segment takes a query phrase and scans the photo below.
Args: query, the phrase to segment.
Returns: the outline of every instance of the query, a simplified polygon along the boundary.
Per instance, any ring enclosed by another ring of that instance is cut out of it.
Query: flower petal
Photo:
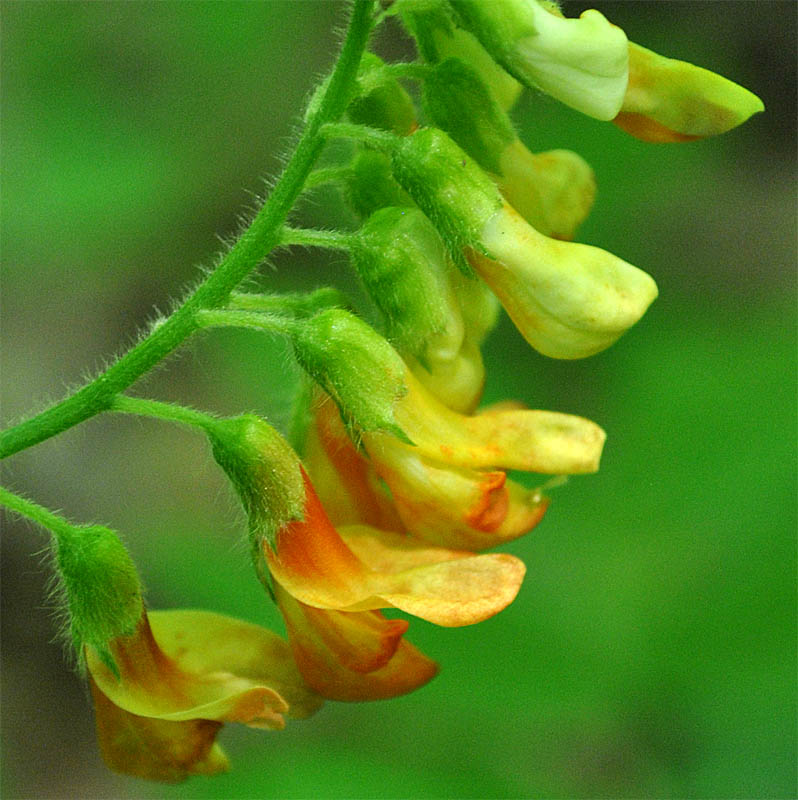
[[[503,554],[475,556],[467,552],[420,546],[405,536],[362,526],[353,526],[346,531],[367,532],[357,540],[357,556],[330,523],[309,481],[307,481],[304,520],[289,523],[278,533],[276,554],[264,540],[263,552],[272,575],[295,598],[313,607],[349,611],[363,611],[393,606],[438,624],[448,626],[472,624],[493,615],[509,604],[518,592],[525,569],[519,559]],[[365,551],[360,547],[362,538],[368,540]]]
[[[153,613],[160,634],[165,640],[168,653],[161,649],[155,639],[146,614],[142,618],[137,631],[130,637],[119,637],[110,643],[112,654],[122,676],[118,680],[91,647],[86,649],[87,665],[99,689],[117,706],[136,715],[171,721],[182,721],[198,719],[241,722],[252,727],[280,729],[284,727],[283,714],[289,707],[286,701],[272,686],[291,687],[301,715],[318,703],[312,695],[303,691],[300,677],[290,667],[290,652],[287,644],[265,629],[209,612],[175,612]],[[227,657],[237,660],[236,666],[243,667],[243,675],[229,673]]]
[[[276,584],[276,595],[285,620],[290,642],[298,667],[309,686],[326,698],[342,701],[378,700],[402,695],[422,686],[438,673],[437,665],[400,637],[408,625],[398,620],[387,620],[377,611],[352,613],[315,609],[298,601]]]
[[[711,71],[686,62],[665,57],[633,43],[629,43],[630,71],[629,83],[621,112],[614,120],[615,124],[628,133],[648,142],[683,142],[723,133],[743,123],[754,114],[764,110],[764,105],[756,95],[739,85]]]
[[[144,779],[166,782],[179,782],[192,775],[210,775],[226,771],[229,766],[226,755],[214,740],[223,723],[204,719],[169,721],[136,715],[124,710],[113,703],[92,679],[90,683],[94,701],[97,733],[101,754],[106,764],[114,771]]]
[[[472,550],[483,550],[518,537],[528,532],[540,521],[549,502],[536,490],[528,490],[507,479],[504,471],[483,472],[447,466],[420,456],[417,449],[406,445],[391,437],[381,437],[369,451],[378,473],[389,486],[397,509],[408,531],[419,538],[440,546]]]
[[[303,457],[303,462],[328,515],[334,525],[363,523],[386,529],[401,531],[403,526],[389,497],[366,460],[357,450],[348,435],[341,419],[337,408],[328,395],[319,392],[314,411],[314,419],[307,433]]]
[[[497,467],[553,474],[568,474],[590,472],[597,470],[605,434],[596,424],[578,416],[546,411],[532,410],[505,411],[487,415],[465,416],[452,411],[438,401],[409,372],[405,378],[409,393],[395,404],[395,417],[420,454],[440,463],[477,469]],[[367,435],[369,447],[390,434],[372,432]]]

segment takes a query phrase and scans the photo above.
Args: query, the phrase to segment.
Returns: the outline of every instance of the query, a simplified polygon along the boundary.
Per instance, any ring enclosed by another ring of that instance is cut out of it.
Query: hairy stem
[[[213,415],[192,408],[150,399],[132,397],[125,395],[117,395],[108,410],[118,412],[151,417],[194,426],[207,430],[215,425],[216,419]]]
[[[17,513],[24,516],[56,534],[74,533],[76,527],[63,518],[51,511],[33,502],[11,492],[0,486],[0,504]]]
[[[109,408],[116,396],[159,363],[198,328],[196,313],[202,309],[215,308],[225,304],[234,288],[279,244],[283,224],[302,190],[325,141],[320,132],[322,126],[341,117],[350,99],[358,67],[372,28],[374,0],[354,0],[348,31],[343,47],[328,84],[315,110],[309,117],[291,158],[271,194],[252,222],[214,270],[172,315],[98,377],[72,395],[41,413],[0,434],[0,458],[6,457],[43,441]]]

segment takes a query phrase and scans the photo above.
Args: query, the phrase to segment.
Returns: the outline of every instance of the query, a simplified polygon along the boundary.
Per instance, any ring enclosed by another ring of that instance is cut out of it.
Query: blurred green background
[[[328,704],[315,718],[269,734],[228,725],[220,738],[234,762],[231,774],[166,788],[112,775],[99,760],[86,688],[65,663],[48,594],[46,537],[32,526],[6,519],[2,539],[2,796],[10,798],[263,798],[792,797],[796,796],[795,7],[793,2],[596,3],[633,41],[725,74],[761,95],[768,111],[724,137],[685,145],[648,145],[528,92],[514,114],[532,150],[566,147],[582,152],[598,173],[598,202],[578,238],[611,250],[656,276],[661,296],[641,323],[607,352],[585,361],[556,363],[533,353],[505,319],[489,340],[487,401],[512,396],[536,406],[587,415],[610,434],[601,472],[559,488],[548,516],[535,532],[507,548],[527,562],[528,576],[517,601],[497,618],[468,629],[439,629],[414,619],[409,638],[443,665],[439,678],[415,695],[373,705]],[[131,344],[142,326],[190,285],[279,169],[307,94],[332,63],[346,7],[338,2],[3,2],[2,13],[2,416],[8,424],[51,402]],[[99,521],[121,531],[143,573],[152,607],[200,606],[274,626],[281,624],[252,574],[244,544],[242,515],[198,435],[150,420],[98,418],[8,460],[3,483],[80,522]],[[252,333],[225,331],[198,337],[136,389],[143,394],[225,413],[255,410],[284,426],[296,375],[282,342]],[[344,257],[309,251],[279,255],[251,283],[274,291],[331,283],[356,292]],[[317,192],[295,217],[305,225],[352,225],[335,192]],[[374,42],[383,56],[412,57],[409,42],[391,22]],[[573,2],[565,10],[574,16],[589,5]]]

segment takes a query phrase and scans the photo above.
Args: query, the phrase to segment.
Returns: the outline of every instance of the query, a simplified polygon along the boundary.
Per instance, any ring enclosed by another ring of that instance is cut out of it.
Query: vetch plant
[[[609,347],[642,318],[659,291],[652,276],[603,249],[571,241],[594,201],[595,177],[583,157],[563,149],[534,154],[521,139],[507,114],[524,85],[649,142],[681,142],[723,133],[764,108],[755,95],[716,74],[629,43],[626,33],[594,9],[570,20],[549,0],[353,0],[341,54],[308,103],[298,140],[280,178],[251,223],[197,288],[109,368],[60,402],[0,434],[1,457],[21,452],[101,413],[139,414],[188,425],[207,438],[209,455],[227,476],[247,515],[249,552],[266,601],[278,604],[288,637],[207,610],[147,610],[137,569],[115,532],[97,525],[77,525],[3,488],[0,503],[49,530],[72,644],[94,698],[100,751],[112,770],[166,782],[226,770],[229,762],[215,739],[225,721],[279,730],[287,717],[309,717],[325,700],[356,701],[390,698],[422,687],[438,673],[438,665],[404,638],[411,623],[382,613],[395,608],[440,626],[475,625],[511,604],[522,584],[526,567],[515,555],[483,552],[532,531],[551,505],[545,492],[560,476],[592,473],[599,465],[606,432],[593,421],[554,410],[528,409],[510,401],[480,408],[486,370],[481,348],[503,306],[528,343],[546,358],[581,359]],[[247,412],[230,418],[127,394],[131,386],[199,331],[241,326],[285,336],[306,376],[289,441],[265,420]],[[240,291],[240,285],[277,248],[297,245],[344,251],[383,318],[382,333],[367,324],[340,292],[328,286],[306,294],[267,295]],[[304,191],[327,182],[336,184],[362,222],[357,230],[328,231],[293,228],[286,222]],[[372,32],[390,16],[398,16],[418,44],[418,61],[389,65],[368,50]],[[317,167],[331,139],[348,139],[354,152],[338,166]],[[511,469],[553,476],[532,490],[507,474]],[[407,90],[407,81],[419,84],[420,105]]]

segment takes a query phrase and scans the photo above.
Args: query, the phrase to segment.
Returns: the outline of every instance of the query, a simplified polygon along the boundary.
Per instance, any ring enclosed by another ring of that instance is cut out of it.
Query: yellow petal
[[[301,603],[275,584],[276,595],[285,620],[291,646],[298,666],[309,686],[325,698],[342,701],[359,701],[383,699],[402,695],[422,686],[437,674],[437,665],[400,637],[408,625],[400,620],[387,620],[377,611],[353,613],[316,609]]]
[[[263,552],[272,575],[295,598],[313,607],[349,611],[363,611],[394,606],[440,625],[449,626],[472,624],[493,615],[509,604],[518,592],[524,573],[523,563],[512,556],[501,554],[475,556],[469,553],[421,546],[404,536],[356,525],[358,531],[366,531],[367,548],[361,548],[363,536],[358,537],[357,555],[332,526],[308,480],[304,519],[288,524],[278,533],[276,554],[264,541]]]
[[[593,170],[581,156],[569,150],[554,150],[537,154],[532,153],[517,139],[505,148],[500,157],[501,175],[495,177],[498,187],[509,204],[539,233],[556,239],[571,240],[579,226],[587,216],[594,202],[596,191],[596,182]]]
[[[90,680],[94,700],[97,732],[101,754],[108,767],[117,772],[145,779],[166,782],[179,782],[192,775],[210,775],[226,771],[229,766],[226,756],[214,739],[223,723],[202,719],[179,721],[168,721],[135,715],[116,705]]]
[[[474,624],[497,614],[513,601],[523,580],[526,568],[519,559],[507,554],[472,555],[466,551],[458,551],[418,544],[408,537],[363,526],[349,526],[341,530],[342,537],[362,561],[374,569],[384,571],[379,587],[380,597],[394,607],[442,626],[453,627]],[[368,607],[369,600],[362,607]]]
[[[528,490],[507,479],[504,472],[481,472],[438,464],[419,455],[417,449],[406,445],[391,437],[381,437],[377,445],[368,449],[378,473],[389,486],[398,511],[408,531],[418,538],[445,547],[473,550],[483,550],[526,534],[540,521],[549,502],[536,490]]]
[[[177,611],[152,614],[166,649],[161,649],[155,639],[145,613],[134,635],[113,639],[109,646],[122,677],[117,680],[91,647],[86,649],[87,665],[99,689],[117,706],[136,715],[172,721],[200,719],[239,722],[255,727],[281,729],[285,724],[282,714],[289,710],[288,703],[272,686],[289,689],[298,702],[298,713],[308,712],[318,701],[302,689],[301,679],[293,669],[287,644],[267,630],[210,612]],[[229,672],[231,666],[241,667],[241,675]],[[219,656],[233,659],[232,663]]]
[[[629,84],[621,111],[614,121],[623,130],[643,140],[653,142],[674,142],[687,141],[723,133],[743,123],[754,114],[765,110],[762,101],[750,91],[715,73],[687,62],[665,57],[633,43],[629,43],[630,69]]]
[[[540,235],[508,205],[489,218],[483,229],[481,239],[488,255],[471,251],[469,256],[472,266],[497,295],[520,332],[535,349],[547,356],[568,359],[581,358],[597,353],[609,346],[640,319],[657,295],[656,283],[648,274],[604,250],[583,244],[559,241]]]
[[[397,402],[394,411],[397,422],[416,446],[419,454],[440,463],[475,469],[492,468],[514,469],[552,474],[571,474],[597,471],[605,436],[601,428],[584,418],[556,412],[529,410],[506,411],[488,415],[467,416],[453,412],[438,401],[408,372],[406,379],[408,394]],[[367,437],[370,448],[391,434],[371,433]]]

